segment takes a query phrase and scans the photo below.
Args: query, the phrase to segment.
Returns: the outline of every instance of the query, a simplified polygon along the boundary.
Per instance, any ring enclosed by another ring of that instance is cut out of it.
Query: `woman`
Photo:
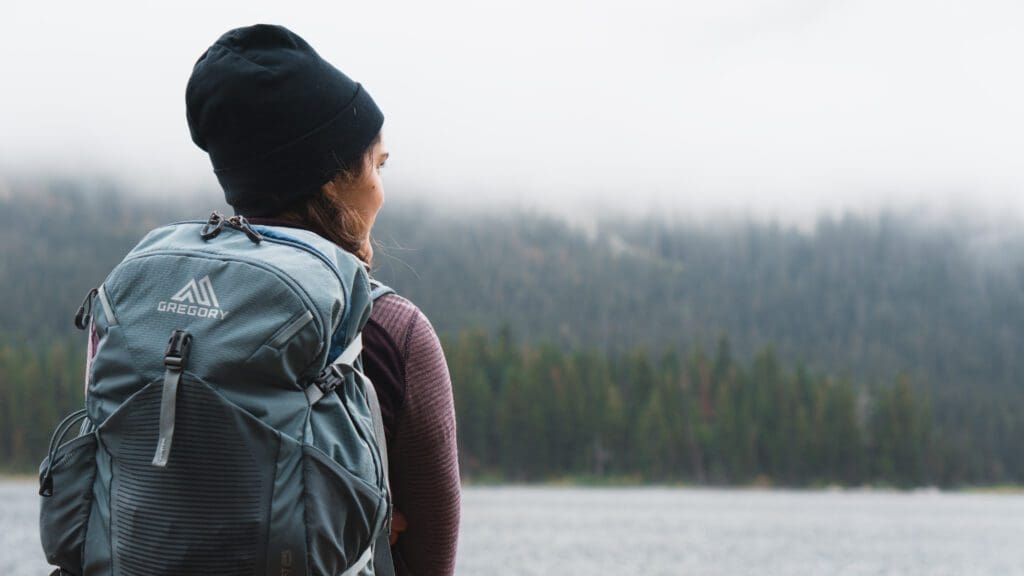
[[[187,115],[193,141],[208,153],[229,204],[252,223],[298,227],[314,231],[360,258],[369,268],[373,255],[370,232],[384,198],[380,171],[388,157],[381,132],[384,116],[366,91],[323,59],[300,37],[280,26],[259,25],[228,31],[197,61],[186,91]],[[397,574],[453,574],[459,514],[459,486],[452,391],[444,356],[436,335],[426,317],[411,302],[393,293],[378,298],[363,333],[365,370],[377,389],[384,419],[395,513],[390,536]]]

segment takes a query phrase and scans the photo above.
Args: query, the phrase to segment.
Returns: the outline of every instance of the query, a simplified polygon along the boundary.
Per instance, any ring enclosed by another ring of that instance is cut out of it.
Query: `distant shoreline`
[[[829,492],[856,493],[879,493],[890,492],[912,494],[916,493],[969,494],[1024,495],[1024,485],[1007,484],[968,486],[953,488],[942,488],[931,486],[923,486],[904,489],[888,485],[841,486],[835,485],[794,487],[764,484],[724,485],[695,484],[680,482],[661,483],[655,482],[644,482],[626,478],[610,478],[602,481],[573,479],[532,482],[500,481],[495,479],[481,480],[463,480],[462,488],[523,488],[632,489],[645,488],[664,489],[714,490],[824,493]],[[37,483],[38,477],[30,473],[5,473],[0,473],[0,483]]]
[[[38,476],[28,473],[11,473],[5,472],[0,474],[0,482],[9,482],[22,481],[26,482],[30,481],[34,482],[38,482]]]
[[[519,481],[490,476],[462,479],[463,487],[559,487],[582,488],[662,488],[727,490],[746,491],[813,492],[889,492],[922,493],[932,492],[955,493],[1024,494],[1024,484],[965,485],[954,487],[944,487],[929,485],[902,487],[884,483],[856,485],[826,484],[811,484],[803,486],[791,486],[773,483],[768,479],[763,478],[758,481],[742,484],[703,484],[681,481],[646,481],[635,476],[591,477],[587,476],[581,477],[570,476],[539,481]]]
[[[597,478],[591,477],[571,477],[555,478],[542,481],[518,481],[492,477],[484,477],[463,479],[462,483],[463,487],[522,487],[613,488],[663,488],[672,489],[798,492],[842,492],[846,493],[861,492],[868,493],[877,492],[924,493],[935,492],[946,493],[1009,494],[1024,494],[1024,484],[967,485],[955,487],[944,487],[926,485],[910,487],[902,487],[882,483],[844,486],[839,484],[814,484],[803,486],[791,486],[776,484],[766,480],[743,484],[702,484],[679,481],[645,481],[634,476]]]

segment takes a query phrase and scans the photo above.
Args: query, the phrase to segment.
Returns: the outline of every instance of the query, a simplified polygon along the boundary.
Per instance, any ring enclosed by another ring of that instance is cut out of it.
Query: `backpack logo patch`
[[[197,281],[193,279],[174,295],[170,299],[177,302],[185,302],[208,306],[219,307],[219,303],[213,290],[212,284],[208,275]]]
[[[224,319],[228,312],[220,308],[219,302],[213,288],[209,274],[198,280],[192,279],[172,296],[169,301],[161,301],[157,307],[158,311],[205,318]]]

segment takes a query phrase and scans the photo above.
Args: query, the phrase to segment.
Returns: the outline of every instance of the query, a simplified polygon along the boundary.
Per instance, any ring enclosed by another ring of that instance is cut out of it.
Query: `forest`
[[[418,303],[441,334],[452,374],[457,409],[462,470],[466,480],[680,482],[713,484],[954,486],[1024,482],[1024,250],[1024,237],[1019,230],[964,221],[928,222],[909,213],[823,218],[808,230],[755,221],[707,222],[611,217],[580,223],[524,210],[459,212],[435,205],[389,202],[376,223],[375,275]],[[226,210],[214,196],[198,193],[173,200],[135,197],[105,182],[17,181],[0,188],[0,461],[8,471],[29,471],[41,459],[53,422],[82,403],[83,338],[70,321],[82,298],[148,229],[167,222],[204,217],[213,209]]]

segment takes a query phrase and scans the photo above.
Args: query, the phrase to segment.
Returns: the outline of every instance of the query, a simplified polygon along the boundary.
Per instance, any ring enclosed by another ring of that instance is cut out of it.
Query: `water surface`
[[[654,575],[883,575],[887,576],[1024,575],[1024,495],[969,494],[928,492],[815,492],[657,488],[472,487],[465,489],[457,574],[470,576],[631,574]],[[38,502],[33,482],[0,480],[0,569],[0,575],[35,576],[48,573],[38,542],[37,525]]]

